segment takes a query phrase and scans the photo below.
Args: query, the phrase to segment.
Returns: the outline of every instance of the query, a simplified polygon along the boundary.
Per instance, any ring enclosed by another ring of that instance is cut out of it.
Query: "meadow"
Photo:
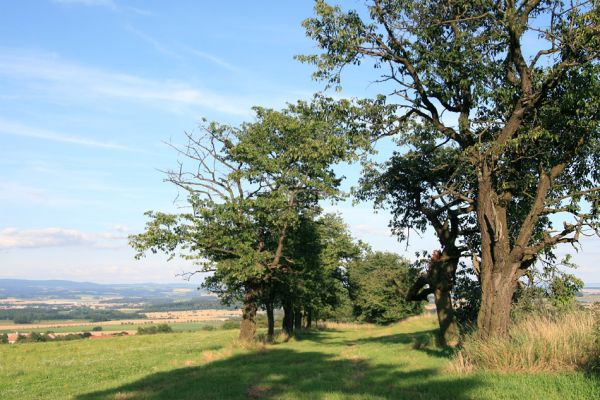
[[[450,372],[450,354],[430,345],[435,324],[433,317],[415,317],[386,327],[367,325],[329,325],[327,329],[306,332],[293,339],[272,344],[240,345],[236,340],[238,330],[202,331],[65,342],[0,345],[0,398],[4,400],[15,399],[73,399],[84,400],[107,399],[383,399],[594,399],[600,398],[600,378],[583,372],[555,373],[504,373],[483,371],[468,373]]]

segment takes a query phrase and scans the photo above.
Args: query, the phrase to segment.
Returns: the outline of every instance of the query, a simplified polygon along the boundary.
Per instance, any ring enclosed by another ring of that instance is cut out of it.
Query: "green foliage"
[[[236,127],[211,122],[202,127],[203,136],[188,135],[189,145],[179,152],[187,159],[177,171],[168,172],[168,180],[186,191],[191,212],[176,215],[150,211],[145,233],[129,237],[140,258],[147,252],[161,252],[195,261],[200,265],[200,272],[211,272],[202,285],[228,305],[243,303],[244,335],[252,336],[256,309],[261,306],[271,309],[279,305],[300,315],[317,318],[324,308],[335,308],[344,294],[342,268],[353,244],[341,222],[329,216],[321,216],[320,200],[337,200],[345,196],[339,188],[341,180],[334,172],[333,165],[357,159],[356,150],[364,144],[359,137],[347,136],[339,114],[343,112],[332,99],[317,96],[309,103],[300,101],[280,111],[255,107],[256,120]]]
[[[348,265],[348,278],[351,297],[355,315],[361,320],[374,323],[385,324],[399,321],[409,316],[418,314],[422,312],[423,306],[421,302],[406,301],[406,295],[418,272],[411,267],[410,263],[394,253],[378,252],[368,252],[364,257],[353,262]]]
[[[453,294],[456,320],[461,325],[461,331],[466,332],[474,328],[481,303],[481,287],[479,282],[472,267],[463,266],[456,272],[456,278],[453,290]]]
[[[28,324],[43,320],[89,320],[96,322],[113,320],[145,318],[145,315],[138,313],[126,313],[117,310],[103,309],[97,309],[86,307],[81,307],[58,309],[50,309],[27,307],[29,308],[0,310],[0,320],[4,319],[11,320],[17,324]]]
[[[92,331],[97,332],[102,331],[103,329],[103,327],[101,326],[96,326],[92,328]]]
[[[143,326],[138,327],[137,332],[140,335],[146,335],[162,333],[172,333],[173,331],[172,327],[167,324],[160,324],[156,325],[152,325],[147,327],[143,327]]]
[[[8,335],[5,333],[1,334],[0,335],[0,344],[8,344]]]
[[[238,319],[230,319],[226,321],[221,325],[221,326],[222,329],[226,330],[235,329],[239,329],[241,321]]]

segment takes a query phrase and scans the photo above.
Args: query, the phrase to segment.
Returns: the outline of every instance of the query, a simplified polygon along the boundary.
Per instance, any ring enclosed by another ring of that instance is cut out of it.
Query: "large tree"
[[[201,135],[187,134],[188,144],[182,148],[177,148],[183,159],[178,169],[167,172],[167,179],[187,192],[189,211],[180,214],[150,213],[145,232],[131,237],[131,244],[141,256],[147,251],[168,253],[172,256],[179,255],[196,261],[201,265],[200,270],[213,273],[204,284],[228,301],[241,300],[243,304],[243,318],[239,337],[244,340],[253,338],[256,330],[255,318],[258,307],[269,299],[275,283],[285,281],[282,276],[289,272],[294,260],[285,256],[288,236],[299,228],[305,219],[319,213],[319,201],[326,198],[334,199],[340,196],[339,186],[341,179],[337,177],[332,168],[334,164],[354,158],[353,146],[335,123],[338,119],[320,118],[330,101],[317,97],[313,103],[299,102],[280,111],[255,107],[256,120],[238,127],[214,123],[200,127]]]
[[[482,286],[482,302],[477,323],[483,335],[503,334],[507,330],[511,300],[519,279],[542,253],[561,243],[577,243],[582,234],[598,234],[600,175],[597,166],[600,158],[598,57],[600,46],[600,11],[596,1],[470,1],[462,0],[438,1],[374,0],[362,11],[346,11],[321,1],[316,2],[316,17],[304,21],[307,32],[323,50],[319,55],[299,57],[317,66],[315,77],[339,86],[342,70],[347,66],[368,62],[374,65],[385,90],[392,94],[386,101],[394,106],[385,108],[389,125],[372,136],[395,133],[430,137],[436,133],[435,146],[460,153],[460,172],[469,175],[473,185],[456,184],[456,179],[436,183],[435,191],[426,194],[423,204],[449,204],[447,212],[471,208],[476,219],[478,249],[474,259]],[[425,212],[418,210],[435,229],[435,224]],[[558,221],[564,221],[561,229],[552,228]]]

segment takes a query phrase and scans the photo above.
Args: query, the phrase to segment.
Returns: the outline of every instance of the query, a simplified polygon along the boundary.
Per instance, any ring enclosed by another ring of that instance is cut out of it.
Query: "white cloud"
[[[87,99],[97,100],[98,98],[121,99],[153,104],[170,112],[178,106],[200,107],[227,114],[242,116],[250,115],[251,100],[238,96],[226,96],[176,80],[156,80],[84,66],[64,60],[55,54],[41,54],[0,48],[0,76],[6,76],[13,80],[20,79],[25,84],[31,86],[36,83],[35,92],[37,96],[44,92],[50,96],[61,96],[61,98],[72,98],[76,100]]]
[[[21,229],[8,227],[0,230],[0,249],[31,249],[51,247],[84,246],[89,246],[97,248],[113,248],[122,247],[123,243],[127,238],[123,231],[111,232],[89,233],[73,229],[67,229],[54,227],[37,229]]]
[[[128,148],[121,145],[108,142],[102,142],[80,136],[68,135],[46,129],[32,127],[16,122],[7,120],[0,117],[0,134],[19,136],[59,142],[61,142],[93,147],[111,149],[127,150]]]

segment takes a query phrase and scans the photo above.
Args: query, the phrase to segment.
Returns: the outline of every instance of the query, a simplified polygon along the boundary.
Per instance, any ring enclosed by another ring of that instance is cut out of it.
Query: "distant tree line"
[[[106,309],[97,309],[86,307],[80,307],[69,309],[53,309],[28,307],[20,309],[4,309],[0,310],[0,320],[11,320],[17,324],[25,324],[32,323],[44,320],[88,320],[94,322],[125,319],[140,318],[146,318],[145,315],[137,312],[131,313],[126,313],[118,310]]]

